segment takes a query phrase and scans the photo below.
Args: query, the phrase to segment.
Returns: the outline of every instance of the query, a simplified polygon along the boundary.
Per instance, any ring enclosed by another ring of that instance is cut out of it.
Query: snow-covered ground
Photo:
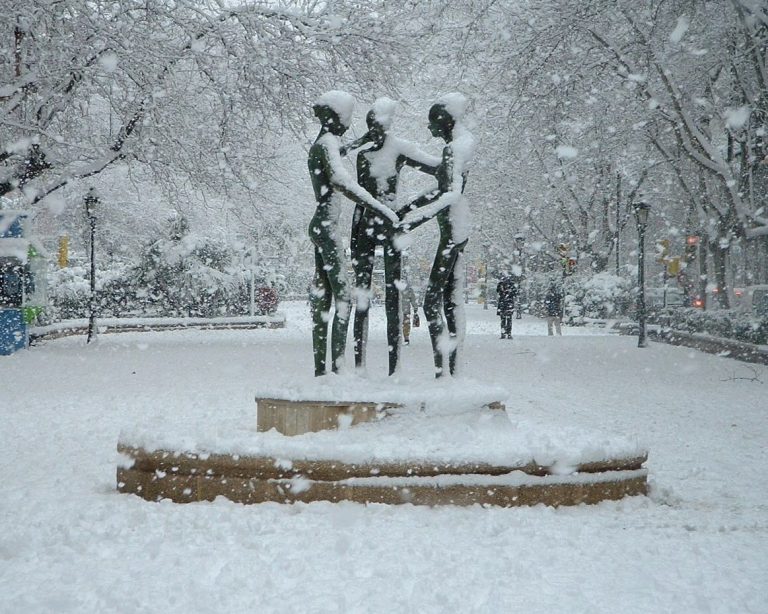
[[[81,337],[52,341],[0,361],[0,612],[515,612],[766,612],[768,601],[768,369],[665,344],[638,350],[635,338],[608,335],[597,329],[566,329],[564,337],[547,337],[543,320],[515,320],[512,341],[499,340],[495,313],[473,305],[469,307],[464,378],[505,387],[512,395],[506,402],[510,416],[607,430],[639,439],[649,448],[652,496],[574,508],[499,509],[331,504],[242,506],[225,501],[184,505],[153,503],[115,492],[116,443],[120,432],[168,422],[209,420],[211,432],[255,420],[254,392],[292,375],[305,380],[311,368],[308,308],[303,303],[283,304],[289,323],[282,330],[186,331],[103,335],[96,346],[86,347]],[[398,385],[413,386],[432,380],[427,330],[415,328]],[[386,361],[382,309],[374,307],[367,372],[378,382]]]

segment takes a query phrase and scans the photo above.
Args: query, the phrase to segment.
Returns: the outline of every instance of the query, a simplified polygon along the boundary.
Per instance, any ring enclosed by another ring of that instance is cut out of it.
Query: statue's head
[[[315,115],[320,121],[325,129],[333,134],[339,136],[343,135],[348,129],[341,121],[337,112],[327,105],[321,105],[315,104],[313,107],[313,111]]]
[[[373,109],[371,109],[366,116],[366,121],[368,129],[368,135],[376,148],[381,147],[384,143],[387,131],[383,124],[379,121]]]
[[[429,112],[429,130],[433,136],[449,140],[455,125],[455,120],[451,115],[443,104],[438,103],[432,106]]]
[[[381,147],[385,140],[386,136],[392,125],[394,116],[396,110],[397,102],[387,97],[377,98],[366,117],[369,136],[376,147]]]
[[[464,115],[468,105],[468,100],[462,93],[454,92],[441,97],[431,108],[429,114],[429,129],[433,136],[442,138],[449,141],[452,138],[453,130],[457,122],[461,121]]]
[[[352,113],[354,106],[354,98],[346,92],[333,90],[324,94],[318,98],[313,106],[314,113],[327,131],[339,136],[345,133],[351,123]]]

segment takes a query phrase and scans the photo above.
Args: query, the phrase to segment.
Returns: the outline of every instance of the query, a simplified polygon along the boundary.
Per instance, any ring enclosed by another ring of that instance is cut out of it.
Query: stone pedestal
[[[142,435],[126,436],[117,446],[122,458],[117,469],[117,490],[153,501],[169,499],[175,502],[211,501],[221,496],[239,503],[281,502],[286,503],[319,501],[427,505],[478,505],[511,506],[544,504],[555,506],[591,503],[647,493],[647,452],[629,440],[606,440],[606,434],[567,429],[541,434],[541,425],[506,418],[503,404],[485,399],[463,412],[429,409],[417,402],[389,403],[366,402],[296,401],[264,396],[258,397],[257,434],[247,429],[216,441],[216,448],[197,448],[189,434],[178,435],[178,448],[172,443],[175,436],[167,436],[165,449],[144,448]],[[605,451],[600,457],[591,452],[597,447]],[[363,423],[370,423],[356,429],[348,427]],[[336,433],[311,433],[328,430]]]
[[[517,466],[470,463],[440,464],[425,461],[351,464],[333,460],[296,459],[291,462],[276,457],[178,452],[166,450],[147,451],[139,447],[121,444],[117,448],[125,459],[116,472],[119,492],[135,494],[149,501],[168,499],[178,503],[213,500],[221,496],[236,502],[248,504],[267,502],[291,503],[316,501],[428,505],[490,505],[506,507],[542,504],[554,506],[588,504],[647,493],[647,472],[642,466],[647,457],[617,458],[575,466],[573,475],[557,475],[552,468],[532,463]]]
[[[289,436],[300,435],[304,433],[347,428],[360,423],[378,420],[385,416],[387,410],[399,405],[390,403],[309,401],[296,401],[273,398],[257,398],[257,431],[264,432],[273,428],[282,434]]]

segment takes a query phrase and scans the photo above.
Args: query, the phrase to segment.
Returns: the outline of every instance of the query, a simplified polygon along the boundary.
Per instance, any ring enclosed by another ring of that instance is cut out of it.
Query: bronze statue
[[[394,246],[392,235],[383,228],[389,223],[375,211],[358,204],[354,214],[350,245],[355,277],[356,308],[354,317],[355,363],[357,367],[364,366],[365,360],[371,287],[376,245],[383,245],[385,281],[385,307],[387,323],[388,358],[389,376],[395,372],[399,363],[401,325],[400,294],[402,264],[400,251]],[[342,149],[342,153],[358,149],[357,162],[357,178],[360,185],[379,201],[393,209],[397,206],[396,197],[400,170],[407,165],[434,176],[441,158],[424,153],[416,145],[391,134],[391,128],[396,102],[384,96],[376,100],[366,117],[368,132],[356,141]]]
[[[399,211],[398,215],[403,221],[401,227],[406,230],[415,228],[433,217],[437,217],[440,237],[424,298],[424,309],[428,324],[434,359],[436,377],[444,376],[444,364],[447,357],[449,371],[453,375],[456,369],[458,347],[464,334],[463,303],[464,270],[461,264],[462,255],[469,238],[470,221],[468,205],[463,195],[469,163],[473,154],[474,138],[461,122],[467,105],[466,97],[455,92],[444,97],[431,107],[429,114],[429,129],[433,136],[443,138],[446,142],[437,174],[438,186],[436,190],[418,198]]]
[[[337,372],[342,364],[345,350],[351,298],[347,280],[347,263],[337,227],[341,205],[340,194],[345,196],[381,220],[380,233],[390,236],[398,219],[392,210],[380,203],[354,181],[346,171],[341,161],[339,136],[345,133],[350,124],[354,100],[347,92],[331,91],[322,95],[313,106],[314,113],[321,123],[321,129],[309,152],[308,168],[318,206],[309,226],[309,237],[315,247],[315,273],[310,298],[313,326],[313,347],[315,376],[326,375],[328,322],[332,301],[336,303],[331,338],[332,371]]]

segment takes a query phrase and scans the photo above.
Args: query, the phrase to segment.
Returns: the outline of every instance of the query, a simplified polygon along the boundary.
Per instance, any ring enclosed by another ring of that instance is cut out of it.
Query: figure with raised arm
[[[335,313],[332,326],[331,341],[332,371],[337,372],[342,364],[345,350],[351,299],[347,275],[347,263],[342,242],[337,232],[342,196],[347,197],[382,220],[379,231],[386,235],[392,234],[397,217],[391,209],[383,205],[355,182],[344,167],[341,158],[339,137],[349,128],[354,102],[352,96],[345,92],[329,91],[318,98],[312,108],[321,125],[321,129],[309,152],[308,167],[318,207],[309,225],[309,235],[315,250],[315,272],[310,294],[310,301],[313,325],[313,347],[315,376],[325,375],[327,371],[328,324],[331,306],[335,301]]]
[[[356,308],[354,317],[355,363],[357,367],[363,366],[365,361],[372,276],[376,245],[383,245],[385,284],[385,305],[387,325],[388,357],[389,376],[395,372],[399,363],[401,323],[400,295],[402,262],[400,251],[394,246],[392,236],[382,231],[382,225],[387,223],[378,213],[358,204],[354,214],[350,246],[356,286]],[[424,153],[414,144],[392,134],[391,129],[397,102],[385,97],[376,99],[366,118],[369,131],[359,139],[344,148],[341,152],[359,149],[357,157],[357,182],[379,201],[393,210],[397,207],[396,197],[400,170],[407,165],[434,176],[441,158]]]
[[[440,237],[424,298],[424,309],[433,350],[436,378],[445,375],[445,361],[452,376],[456,372],[458,348],[463,338],[465,326],[462,296],[464,281],[464,268],[461,264],[463,251],[468,241],[470,224],[468,204],[463,194],[468,168],[474,149],[474,138],[461,122],[468,103],[462,94],[455,93],[444,96],[429,110],[429,129],[433,136],[442,138],[446,141],[437,175],[437,189],[418,198],[397,213],[403,221],[402,228],[406,230],[415,228],[433,217],[437,218]]]

